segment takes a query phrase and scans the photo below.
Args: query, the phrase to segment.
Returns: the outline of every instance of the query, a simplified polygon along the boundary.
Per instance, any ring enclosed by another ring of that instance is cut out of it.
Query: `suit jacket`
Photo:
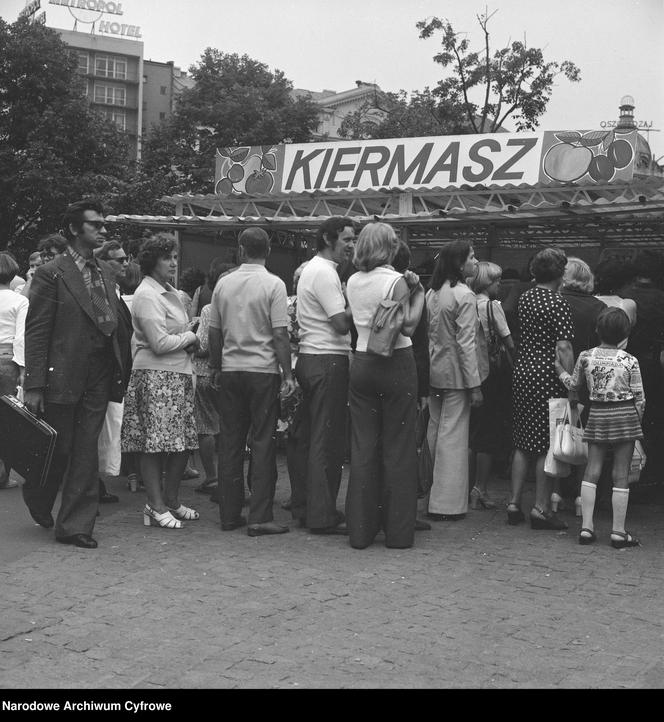
[[[46,402],[62,404],[77,404],[85,388],[89,357],[98,333],[92,302],[81,273],[68,251],[38,268],[33,277],[25,333],[25,389],[44,389]],[[117,327],[111,337],[114,366],[110,400],[121,401],[124,395],[123,376],[123,363]],[[114,307],[120,328],[119,302],[116,295],[114,275],[109,265],[100,260],[101,273],[109,301]]]
[[[122,372],[123,390],[125,393],[129,383],[132,366],[132,361],[131,338],[133,333],[133,329],[131,313],[124,300],[116,295],[118,306],[118,326],[117,333],[122,363]]]
[[[426,298],[429,320],[430,376],[430,385],[435,388],[446,389],[466,389],[480,386],[481,380],[478,365],[476,338],[479,328],[479,321],[475,294],[465,284],[458,282],[453,288],[447,280],[438,291],[429,290]]]

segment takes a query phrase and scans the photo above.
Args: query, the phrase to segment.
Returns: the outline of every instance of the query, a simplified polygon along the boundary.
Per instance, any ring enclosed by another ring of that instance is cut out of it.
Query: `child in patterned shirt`
[[[586,384],[590,397],[591,407],[583,438],[588,444],[588,461],[581,487],[581,496],[583,520],[578,542],[584,545],[593,543],[596,539],[593,523],[596,488],[607,449],[613,447],[612,493],[613,527],[610,544],[617,549],[638,546],[640,542],[624,528],[629,495],[628,474],[636,440],[643,438],[641,423],[645,406],[645,399],[638,360],[621,348],[630,332],[630,321],[625,312],[618,307],[608,307],[600,313],[597,320],[597,331],[601,345],[579,354],[572,376],[566,372],[556,359],[556,370],[562,383],[569,389],[571,402],[576,401],[576,391]]]

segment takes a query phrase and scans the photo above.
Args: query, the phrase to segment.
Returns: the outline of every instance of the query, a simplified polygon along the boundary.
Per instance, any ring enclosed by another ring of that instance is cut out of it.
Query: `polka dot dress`
[[[518,312],[521,331],[521,339],[513,377],[513,435],[515,448],[525,452],[540,455],[546,454],[549,447],[549,435],[548,402],[549,398],[561,398],[568,394],[558,379],[554,367],[556,345],[559,340],[573,340],[574,330],[569,304],[560,294],[545,288],[535,287],[524,293],[519,299]]]

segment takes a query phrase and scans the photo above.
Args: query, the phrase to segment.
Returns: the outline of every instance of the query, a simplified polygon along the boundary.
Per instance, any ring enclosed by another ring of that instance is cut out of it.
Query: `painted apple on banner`
[[[544,153],[542,166],[545,174],[550,180],[566,182],[577,182],[583,179],[600,183],[621,179],[619,171],[626,170],[625,179],[631,176],[631,165],[635,154],[633,144],[636,140],[634,131],[623,132],[612,130],[610,131],[566,131],[554,133],[555,141]]]
[[[215,192],[222,195],[229,195],[235,193],[246,193],[252,195],[262,195],[270,193],[274,185],[274,172],[277,168],[276,146],[265,145],[254,147],[243,146],[236,148],[222,148],[217,150],[217,176],[218,180],[215,187]]]

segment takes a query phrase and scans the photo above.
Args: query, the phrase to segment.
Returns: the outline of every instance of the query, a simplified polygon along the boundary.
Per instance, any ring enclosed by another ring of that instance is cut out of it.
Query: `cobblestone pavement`
[[[179,532],[142,527],[142,495],[128,493],[121,478],[107,484],[122,497],[120,504],[103,506],[94,533],[101,546],[92,551],[54,544],[52,533],[32,524],[17,489],[0,491],[5,557],[0,574],[4,610],[0,623],[0,687],[5,688],[115,689],[232,688],[660,688],[664,687],[664,635],[663,594],[664,506],[632,505],[627,525],[643,539],[642,548],[617,551],[609,547],[610,504],[605,498],[597,515],[598,544],[587,547],[577,545],[578,520],[569,515],[570,532],[561,533],[506,526],[503,503],[498,511],[470,511],[465,521],[433,523],[433,531],[417,533],[414,549],[387,550],[380,539],[363,552],[351,549],[344,537],[316,537],[299,528],[278,537],[249,538],[244,530],[220,532],[217,507],[193,491],[196,481],[184,482],[182,501],[199,509],[202,517]],[[282,460],[274,516],[280,522],[290,517],[279,505],[289,494]],[[507,481],[496,481],[492,493],[505,502]],[[529,484],[524,509],[533,500]]]

